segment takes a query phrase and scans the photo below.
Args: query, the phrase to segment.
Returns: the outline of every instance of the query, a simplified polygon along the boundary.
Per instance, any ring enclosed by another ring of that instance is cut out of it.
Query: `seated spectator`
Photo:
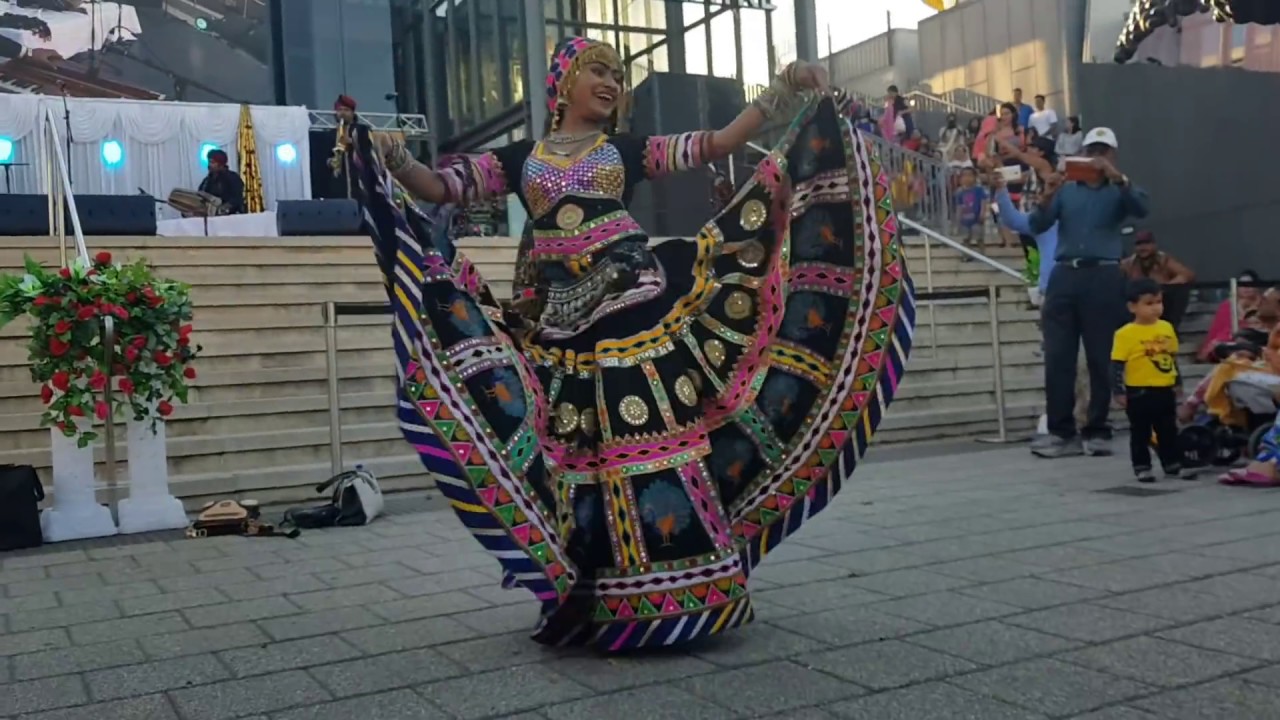
[[[1232,312],[1232,298],[1227,298],[1219,304],[1209,330],[1197,352],[1197,358],[1202,362],[1215,362],[1215,346],[1231,340],[1233,333],[1231,318]],[[1241,328],[1248,328],[1257,324],[1257,311],[1263,295],[1258,288],[1243,285],[1238,287],[1235,300],[1237,317]],[[1245,270],[1236,277],[1239,283],[1251,283],[1259,281],[1258,274],[1251,270]]]
[[[938,148],[943,158],[948,159],[952,157],[955,147],[959,146],[964,144],[964,131],[959,127],[957,117],[955,113],[950,113],[947,117],[946,125],[942,130],[939,136]]]
[[[1149,278],[1162,285],[1187,284],[1194,282],[1195,274],[1183,264],[1168,254],[1158,249],[1154,234],[1148,230],[1142,230],[1135,234],[1134,253],[1121,261],[1121,268],[1130,280]]]
[[[1263,438],[1255,458],[1247,467],[1232,470],[1219,477],[1219,482],[1228,485],[1243,485],[1255,487],[1280,487],[1280,470],[1277,466],[1280,461],[1280,414],[1278,412],[1275,423]],[[1280,331],[1273,330],[1270,334],[1267,346],[1263,352],[1265,364],[1274,372],[1280,374]]]
[[[1080,124],[1080,116],[1070,116],[1066,127],[1057,137],[1055,150],[1059,158],[1073,157],[1080,156],[1083,150],[1084,138],[1085,134]]]

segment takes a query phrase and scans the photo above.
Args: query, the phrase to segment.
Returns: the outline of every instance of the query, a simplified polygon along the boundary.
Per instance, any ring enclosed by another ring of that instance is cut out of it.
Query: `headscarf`
[[[582,37],[569,37],[559,43],[552,55],[546,80],[546,95],[553,130],[558,126],[561,112],[568,104],[579,74],[583,67],[592,62],[601,62],[612,68],[621,69],[621,62],[617,52],[610,44]]]

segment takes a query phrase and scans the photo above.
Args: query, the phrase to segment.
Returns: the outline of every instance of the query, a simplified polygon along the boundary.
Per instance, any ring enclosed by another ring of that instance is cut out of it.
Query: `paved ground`
[[[154,541],[110,547],[56,547],[3,559],[0,581],[0,716],[66,720],[270,718],[274,720],[410,720],[418,718],[720,718],[744,716],[886,720],[1087,718],[1091,720],[1280,718],[1280,493],[1221,488],[1208,481],[1158,483],[1167,495],[1129,496],[1104,490],[1133,487],[1121,459],[1033,460],[1023,447],[957,455],[871,462],[826,512],[771,556],[754,581],[759,623],[717,640],[671,653],[610,659],[542,649],[523,636],[536,611],[524,592],[500,590],[495,567],[446,509],[394,514],[369,527],[308,533],[296,541],[229,539]]]

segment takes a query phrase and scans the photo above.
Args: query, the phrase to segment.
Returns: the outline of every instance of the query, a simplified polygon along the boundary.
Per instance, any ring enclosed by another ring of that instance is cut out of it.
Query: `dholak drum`
[[[186,217],[211,217],[226,214],[229,208],[223,206],[222,200],[208,193],[183,189],[174,189],[169,195],[168,204]]]

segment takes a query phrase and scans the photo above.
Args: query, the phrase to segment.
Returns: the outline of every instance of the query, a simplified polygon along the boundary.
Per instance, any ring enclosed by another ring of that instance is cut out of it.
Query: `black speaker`
[[[0,236],[31,236],[48,235],[48,201],[46,195],[5,194],[0,196]]]
[[[75,201],[83,233],[87,236],[156,236],[156,219],[155,202],[149,196],[115,195],[75,195]],[[45,235],[49,234],[48,211],[48,200],[46,195],[0,195],[0,236]],[[66,222],[68,231],[72,229],[68,214]]]
[[[279,236],[341,236],[362,234],[362,217],[359,205],[354,199],[321,199],[319,200],[282,200],[278,202],[276,211]]]
[[[75,199],[83,233],[87,236],[155,236],[157,231],[156,203],[152,197],[145,195],[76,195]]]
[[[742,87],[736,80],[689,74],[654,73],[634,89],[630,131],[637,135],[665,135],[700,130],[714,130],[727,126],[745,107]],[[713,176],[707,170],[674,174],[638,186],[633,196],[630,212],[652,236],[691,236],[712,216]]]

